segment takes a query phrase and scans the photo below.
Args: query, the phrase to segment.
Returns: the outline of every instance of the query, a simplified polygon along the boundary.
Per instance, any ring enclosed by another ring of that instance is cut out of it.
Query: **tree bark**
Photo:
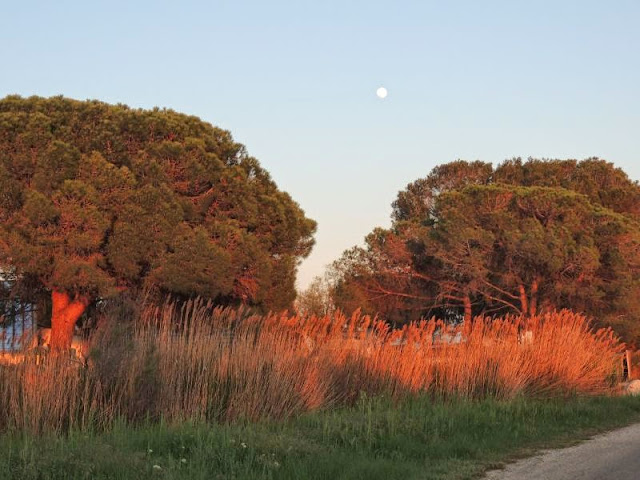
[[[528,316],[529,312],[528,301],[526,290],[523,284],[519,284],[519,291],[521,307],[522,315],[524,316]]]
[[[464,305],[464,319],[465,325],[470,326],[472,319],[472,307],[471,300],[469,294],[465,294],[464,297],[463,301]]]
[[[66,292],[52,291],[52,305],[51,334],[50,347],[52,351],[66,351],[70,349],[72,343],[75,324],[84,312],[88,305],[88,301],[85,297],[77,296],[72,299],[70,295]]]
[[[533,282],[531,288],[530,302],[529,311],[531,316],[535,316],[537,313],[538,291],[539,291],[539,281],[537,277]]]

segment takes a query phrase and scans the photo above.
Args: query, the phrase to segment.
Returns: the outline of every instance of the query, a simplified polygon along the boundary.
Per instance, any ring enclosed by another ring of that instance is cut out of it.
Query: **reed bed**
[[[0,367],[0,431],[32,432],[107,429],[119,422],[163,421],[168,423],[249,420],[287,417],[308,411],[352,404],[363,394],[370,396],[384,394],[396,399],[419,393],[447,397],[511,399],[520,396],[543,397],[610,393],[617,379],[623,345],[610,330],[593,330],[585,317],[564,310],[527,319],[512,317],[501,319],[477,318],[470,324],[454,328],[434,319],[391,330],[385,322],[355,313],[349,317],[338,312],[322,318],[283,314],[253,315],[243,309],[220,309],[197,299],[180,305],[169,302],[160,307],[147,307],[125,319],[122,314],[106,313],[91,339],[91,351],[86,368],[60,357]]]

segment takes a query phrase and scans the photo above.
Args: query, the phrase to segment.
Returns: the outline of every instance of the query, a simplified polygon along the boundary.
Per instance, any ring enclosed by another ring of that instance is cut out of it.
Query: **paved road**
[[[579,445],[563,449],[543,451],[538,456],[522,460],[508,466],[503,470],[490,471],[485,478],[493,480],[640,480],[640,423],[625,428],[597,436]]]

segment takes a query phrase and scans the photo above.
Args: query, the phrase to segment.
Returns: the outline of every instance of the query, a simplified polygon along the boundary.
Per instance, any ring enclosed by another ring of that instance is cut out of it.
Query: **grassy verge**
[[[353,408],[304,415],[288,421],[205,426],[183,424],[179,426],[155,425],[134,428],[122,424],[105,433],[71,433],[66,436],[35,437],[27,434],[0,437],[0,479],[11,479],[264,479],[454,479],[473,478],[488,468],[537,448],[561,445],[575,441],[594,433],[640,420],[640,398],[606,398],[600,397],[547,400],[478,401],[460,400],[435,402],[423,397],[396,404],[384,399],[363,399]]]

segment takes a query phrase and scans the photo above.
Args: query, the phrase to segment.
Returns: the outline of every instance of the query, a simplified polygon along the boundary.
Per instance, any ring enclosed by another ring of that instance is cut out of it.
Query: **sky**
[[[232,133],[317,224],[315,251],[299,266],[298,287],[303,289],[346,249],[360,243],[375,226],[389,227],[392,200],[409,183],[428,174],[434,166],[458,159],[498,162],[514,157],[578,159],[596,156],[612,161],[636,181],[640,179],[640,1],[408,1],[291,0],[249,1],[16,1],[0,0],[0,98],[12,94],[94,99],[144,108],[165,107],[197,116]],[[380,85],[388,89],[388,97],[380,100],[375,93]]]

